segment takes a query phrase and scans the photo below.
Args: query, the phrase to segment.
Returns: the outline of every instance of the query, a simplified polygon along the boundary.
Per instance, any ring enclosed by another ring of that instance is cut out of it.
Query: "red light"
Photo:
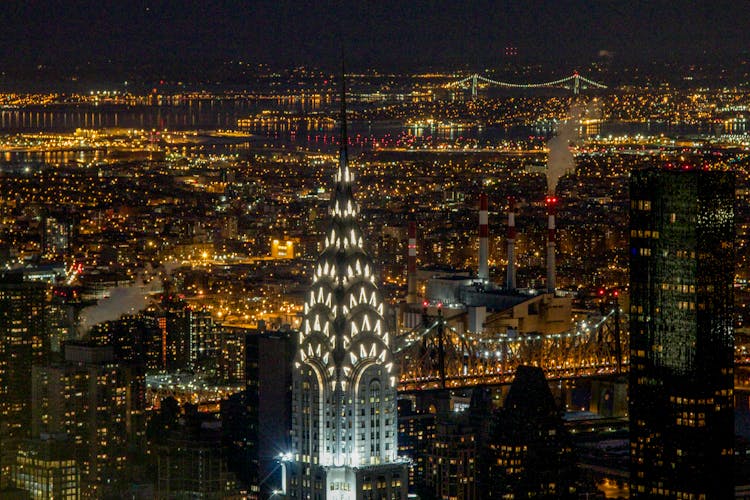
[[[427,300],[426,300],[424,301],[423,302],[423,307],[426,308],[427,308],[429,304]]]
[[[600,296],[604,296],[605,292],[605,290],[603,289],[599,289],[599,292],[598,292]]]
[[[441,309],[443,307],[443,303],[442,302],[438,302],[437,307],[439,309]]]
[[[613,295],[614,297],[618,297],[619,295],[619,293],[616,289],[614,292],[613,290]]]

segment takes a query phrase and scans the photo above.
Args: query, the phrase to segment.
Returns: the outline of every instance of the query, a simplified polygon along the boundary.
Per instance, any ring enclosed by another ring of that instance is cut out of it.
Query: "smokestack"
[[[554,293],[556,288],[555,279],[555,269],[556,265],[555,260],[556,234],[555,220],[556,206],[558,198],[551,194],[546,197],[548,220],[547,262],[547,293]]]
[[[508,261],[507,266],[506,289],[513,292],[516,288],[515,250],[516,229],[515,226],[515,199],[509,196],[508,200],[509,208],[508,206],[507,239],[507,257]]]
[[[416,264],[416,224],[414,221],[410,221],[408,225],[408,249],[407,272],[407,284],[408,288],[406,300],[407,304],[417,303],[417,287]]]
[[[488,201],[486,193],[481,193],[480,196],[479,223],[479,251],[478,274],[478,278],[483,281],[489,281],[488,256]]]

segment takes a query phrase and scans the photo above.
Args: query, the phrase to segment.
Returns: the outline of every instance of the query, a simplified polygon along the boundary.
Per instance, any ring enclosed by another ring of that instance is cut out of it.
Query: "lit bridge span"
[[[424,315],[422,325],[398,337],[395,350],[401,365],[400,391],[442,388],[455,388],[479,385],[495,385],[511,383],[518,365],[531,365],[541,367],[550,380],[623,373],[627,368],[629,348],[627,330],[626,322],[618,310],[613,308],[608,313],[593,320],[581,321],[570,331],[554,334],[496,335],[461,333],[451,324],[466,313],[445,318],[439,310],[437,318]]]
[[[603,84],[582,76],[578,72],[574,72],[572,75],[552,81],[536,83],[514,83],[495,80],[475,73],[461,79],[445,84],[444,88],[463,88],[470,87],[472,96],[477,97],[477,90],[480,83],[499,87],[521,89],[546,88],[560,87],[573,90],[574,95],[578,95],[582,89],[591,88],[604,89],[609,88]]]
[[[424,315],[420,326],[397,337],[394,351],[401,370],[399,390],[406,392],[425,389],[460,388],[482,385],[500,385],[511,384],[518,365],[531,365],[541,367],[549,380],[559,380],[624,374],[628,372],[629,350],[628,322],[621,310],[613,307],[609,312],[580,322],[569,331],[557,334],[500,335],[461,333],[454,326],[466,313],[445,317],[438,311],[437,317]],[[750,392],[750,336],[745,332],[735,331],[735,391]]]

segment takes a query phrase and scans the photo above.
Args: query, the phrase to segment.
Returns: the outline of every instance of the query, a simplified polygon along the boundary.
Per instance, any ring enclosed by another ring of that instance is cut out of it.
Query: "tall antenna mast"
[[[343,46],[342,44],[341,77],[341,94],[340,99],[341,99],[340,122],[341,120],[340,129],[340,163],[342,167],[348,164],[348,148],[347,150],[348,142],[347,126],[346,107],[346,77],[344,61]]]

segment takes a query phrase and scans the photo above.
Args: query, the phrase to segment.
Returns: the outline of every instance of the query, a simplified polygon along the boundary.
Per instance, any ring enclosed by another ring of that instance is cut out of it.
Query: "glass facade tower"
[[[732,458],[733,448],[733,293],[734,271],[734,177],[730,171],[674,170],[653,167],[633,173],[630,186],[630,294],[630,367],[631,497],[636,498],[664,498],[716,499],[733,497]]]

